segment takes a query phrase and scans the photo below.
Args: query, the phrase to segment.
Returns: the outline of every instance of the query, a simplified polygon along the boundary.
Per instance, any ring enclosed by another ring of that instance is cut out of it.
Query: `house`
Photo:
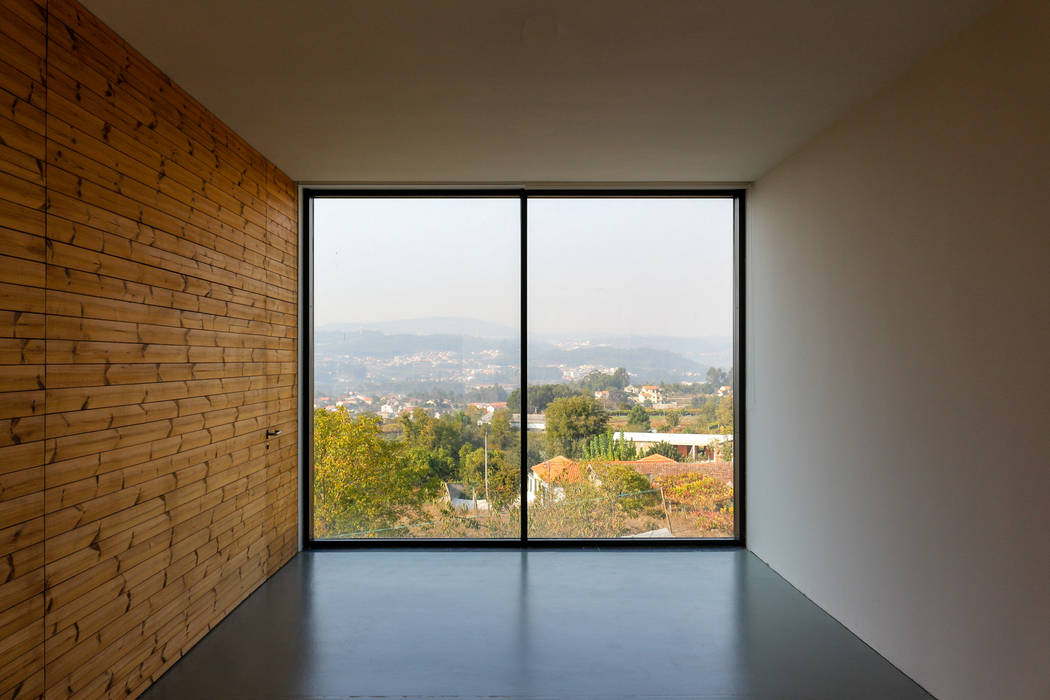
[[[527,501],[531,503],[541,492],[552,492],[556,501],[562,500],[565,494],[563,485],[580,482],[582,475],[579,463],[560,455],[533,466],[529,471],[527,481]]]
[[[491,423],[495,412],[498,410],[506,410],[507,402],[472,402],[467,404],[468,408],[481,411],[483,416],[479,419],[484,423]]]
[[[662,442],[668,443],[675,447],[680,456],[691,460],[704,459],[712,461],[720,461],[722,451],[721,444],[733,442],[733,436],[729,434],[658,433],[652,432],[615,432],[613,436],[614,440],[633,442],[640,451],[645,451]]]
[[[601,484],[590,462],[572,460],[563,456],[558,456],[532,467],[528,475],[527,496],[530,503],[534,500],[536,494],[553,490],[556,501],[564,498],[564,484],[578,483],[585,476],[594,483]],[[628,466],[652,481],[655,477],[697,473],[715,478],[726,483],[732,483],[734,470],[732,462],[679,462],[663,455],[656,454],[635,460],[603,462],[600,464]]]
[[[663,403],[663,393],[661,387],[657,385],[645,385],[640,388],[638,395],[638,401],[641,403],[647,403],[654,405]]]
[[[651,481],[657,477],[681,474],[701,474],[731,484],[734,478],[734,466],[732,462],[717,461],[685,462],[679,462],[662,455],[655,454],[626,463]]]
[[[686,473],[693,470],[695,465],[690,463],[682,463],[664,455],[655,454],[625,463],[651,480],[656,476],[663,476],[681,473]]]
[[[463,484],[443,482],[442,502],[447,503],[452,509],[468,512],[485,512],[489,510],[489,502],[483,498],[479,499],[474,489],[469,490]]]
[[[546,429],[545,415],[541,413],[536,414],[527,414],[526,419],[526,429],[532,431],[542,431]],[[512,413],[510,419],[510,425],[512,428],[521,429],[521,413]]]

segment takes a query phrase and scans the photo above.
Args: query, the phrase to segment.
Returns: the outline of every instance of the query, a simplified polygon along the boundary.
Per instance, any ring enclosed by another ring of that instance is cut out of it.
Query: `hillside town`
[[[514,537],[520,528],[522,460],[526,460],[525,496],[530,537],[731,537],[734,525],[733,399],[731,370],[708,368],[703,381],[633,383],[624,367],[591,370],[571,382],[531,385],[523,397],[517,386],[481,383],[456,396],[433,391],[376,394],[360,391],[315,398],[315,470],[318,528],[325,537]]]

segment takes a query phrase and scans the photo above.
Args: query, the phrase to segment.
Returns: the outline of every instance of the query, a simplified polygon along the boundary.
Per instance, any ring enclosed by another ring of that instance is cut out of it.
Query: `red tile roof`
[[[733,481],[733,462],[678,462],[664,455],[654,454],[637,460],[601,462],[605,464],[629,466],[649,478],[693,473],[711,477],[727,483]],[[577,462],[560,455],[532,467],[532,471],[547,483],[557,482],[576,483],[582,478],[582,472]]]
[[[532,467],[533,472],[548,484],[558,481],[563,481],[567,483],[575,483],[581,480],[581,472],[578,463],[563,456],[557,456]]]

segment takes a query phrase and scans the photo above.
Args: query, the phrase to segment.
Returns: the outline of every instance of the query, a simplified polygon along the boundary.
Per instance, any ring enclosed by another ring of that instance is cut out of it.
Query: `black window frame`
[[[670,187],[660,188],[604,187],[600,188],[494,187],[433,187],[302,187],[300,192],[302,233],[299,257],[302,301],[300,305],[302,341],[299,367],[302,420],[300,432],[301,548],[305,550],[337,550],[391,548],[502,549],[613,548],[746,548],[746,293],[746,189],[737,188]],[[376,538],[314,539],[313,534],[313,300],[313,202],[317,199],[354,198],[445,198],[518,198],[520,210],[520,286],[521,290],[520,329],[520,384],[523,396],[527,386],[527,242],[529,198],[690,198],[729,199],[733,200],[734,234],[733,394],[734,402],[734,532],[733,538],[529,538],[527,530],[527,480],[525,435],[521,441],[521,534],[518,539],[420,538]]]

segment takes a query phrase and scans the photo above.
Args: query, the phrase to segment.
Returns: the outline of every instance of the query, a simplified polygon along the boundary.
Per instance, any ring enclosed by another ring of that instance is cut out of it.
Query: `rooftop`
[[[718,442],[733,440],[733,434],[709,434],[675,433],[627,432],[617,432],[613,434],[615,440],[622,440],[647,443],[656,442],[666,442],[672,445],[694,446],[704,446]]]

